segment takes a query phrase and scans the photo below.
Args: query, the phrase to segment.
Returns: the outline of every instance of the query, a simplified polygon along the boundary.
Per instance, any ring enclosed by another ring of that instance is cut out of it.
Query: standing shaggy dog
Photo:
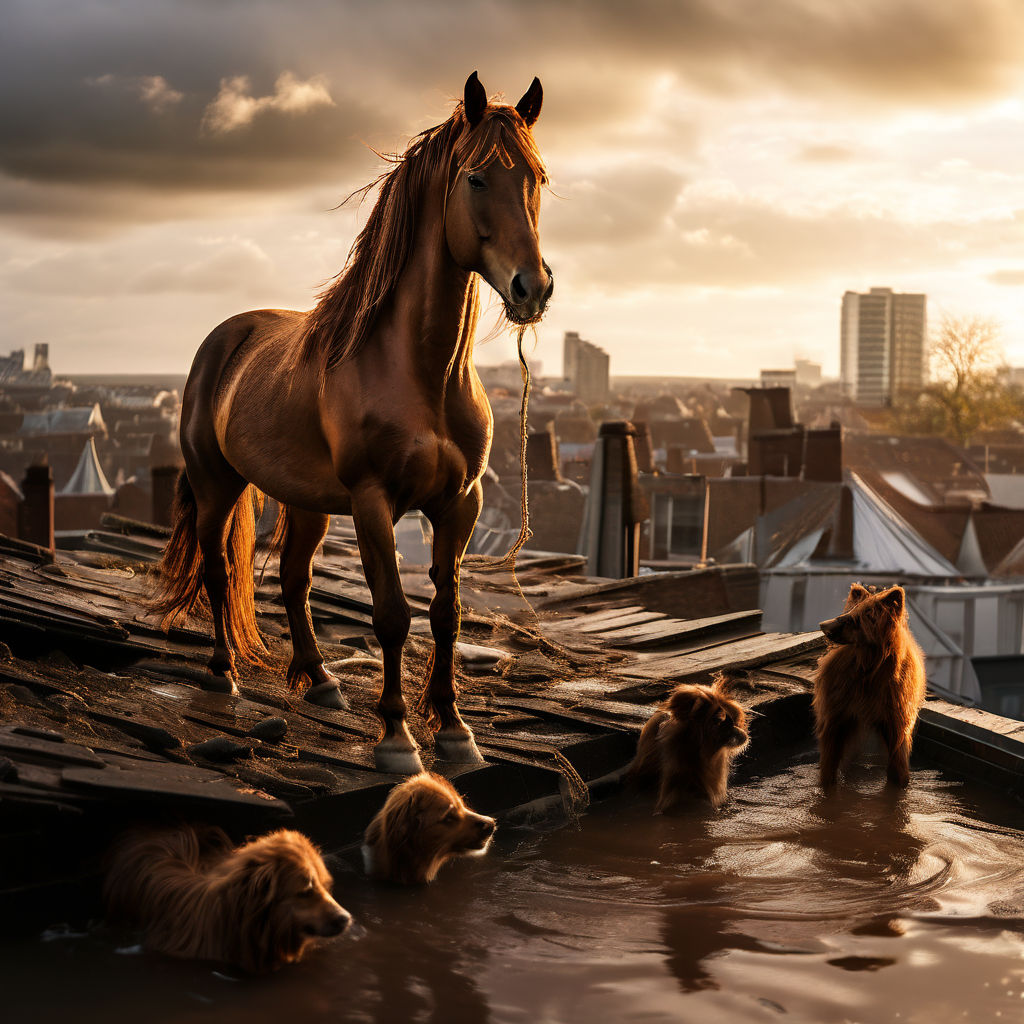
[[[317,938],[338,935],[348,927],[352,917],[330,895],[331,878],[317,849],[302,833],[286,830],[276,831],[235,849],[221,829],[186,827],[129,834],[114,846],[104,886],[104,896],[110,918],[143,928],[146,948],[174,956],[230,963],[252,974],[266,973],[299,959]]]
[[[855,582],[851,588],[842,614],[819,625],[832,647],[819,661],[814,684],[814,708],[820,752],[820,782],[825,789],[835,785],[842,761],[863,733],[873,728],[879,733],[888,751],[888,781],[903,788],[909,784],[909,763],[914,726],[925,695],[924,655],[909,630],[904,591],[899,585],[876,593]]]
[[[460,855],[483,855],[487,851],[496,829],[496,820],[471,811],[450,783],[436,774],[423,772],[392,788],[384,805],[371,822],[365,833],[363,851],[366,871],[373,878],[407,884],[431,883],[446,862]]]
[[[658,784],[659,790],[655,813],[664,813],[675,808],[688,797],[705,798],[716,810],[727,799],[727,778],[732,759],[745,748],[749,741],[745,712],[741,706],[726,695],[726,679],[718,674],[712,686],[679,685],[644,726],[639,740],[637,754],[628,771],[628,778],[641,784]]]

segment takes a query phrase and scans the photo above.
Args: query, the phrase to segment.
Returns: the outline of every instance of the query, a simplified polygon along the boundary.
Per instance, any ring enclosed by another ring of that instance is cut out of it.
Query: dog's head
[[[697,744],[703,755],[709,756],[724,748],[738,754],[749,742],[746,713],[737,702],[729,698],[726,692],[727,681],[720,675],[711,686],[683,684],[675,688],[663,707],[679,727],[679,735],[687,737],[684,742]]]
[[[382,854],[389,866],[386,874],[398,881],[431,881],[446,860],[459,855],[480,855],[486,852],[496,830],[495,820],[472,811],[448,781],[432,773],[423,772],[394,787],[366,834],[366,843],[375,859]]]
[[[281,830],[251,841],[236,851],[223,865],[243,940],[249,948],[248,962],[241,965],[256,971],[263,971],[297,959],[312,941],[342,934],[351,922],[351,915],[334,900],[330,892],[332,880],[316,847],[301,832]]]
[[[821,622],[820,627],[827,640],[838,645],[861,643],[865,642],[884,644],[894,629],[906,621],[905,594],[903,588],[897,585],[880,592],[855,583],[851,587],[842,614],[832,619]]]

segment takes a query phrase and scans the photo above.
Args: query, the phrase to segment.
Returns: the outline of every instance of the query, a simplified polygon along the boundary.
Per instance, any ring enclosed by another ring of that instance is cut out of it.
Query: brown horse
[[[374,754],[379,770],[420,772],[417,746],[407,728],[400,663],[411,620],[397,565],[394,525],[407,510],[421,509],[433,526],[431,626],[435,648],[423,696],[439,759],[481,761],[473,736],[455,708],[454,649],[460,626],[459,569],[481,507],[480,479],[488,460],[493,424],[491,410],[471,357],[478,310],[478,274],[502,296],[507,319],[520,326],[540,320],[554,285],[540,252],[537,226],[544,169],[530,129],[540,113],[543,89],[536,77],[516,107],[491,104],[474,71],[450,119],[416,137],[389,173],[378,179],[379,196],[342,272],[309,313],[267,309],[238,315],[217,326],[200,347],[185,387],[180,427],[185,470],[179,481],[174,530],[165,552],[159,608],[168,622],[197,605],[205,583],[215,630],[211,687],[235,693],[234,653],[256,662],[265,650],[256,625],[254,599],[254,509],[266,493],[279,501],[284,514],[275,532],[281,551],[281,582],[294,650],[287,676],[292,685],[311,684],[305,698],[328,707],[346,707],[337,679],[326,670],[313,633],[308,603],[312,562],[333,514],[352,514],[373,606],[373,628],[383,653],[383,685],[376,709],[384,728]]]

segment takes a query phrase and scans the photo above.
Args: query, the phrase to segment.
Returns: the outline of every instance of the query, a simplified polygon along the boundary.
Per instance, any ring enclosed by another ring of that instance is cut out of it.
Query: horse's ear
[[[464,92],[464,109],[466,120],[471,128],[475,127],[481,120],[487,107],[487,97],[484,89],[475,70],[466,81]]]
[[[516,109],[528,127],[532,127],[538,118],[541,109],[543,98],[543,90],[539,78],[534,77],[530,86],[527,91],[516,105]]]

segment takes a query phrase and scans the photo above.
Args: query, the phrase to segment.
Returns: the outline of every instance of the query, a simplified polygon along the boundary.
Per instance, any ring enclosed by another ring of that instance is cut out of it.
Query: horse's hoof
[[[338,710],[347,710],[349,705],[338,684],[331,682],[325,682],[309,688],[304,695],[305,700],[321,707]]]
[[[463,764],[484,764],[484,759],[478,749],[472,734],[461,730],[440,730],[435,735],[435,755],[438,760]]]
[[[238,689],[233,674],[227,673],[208,673],[202,684],[202,689],[207,692],[220,693],[234,696],[238,694]]]
[[[410,747],[383,740],[374,747],[374,762],[377,770],[385,773],[407,775],[418,774],[424,770],[416,747]]]

